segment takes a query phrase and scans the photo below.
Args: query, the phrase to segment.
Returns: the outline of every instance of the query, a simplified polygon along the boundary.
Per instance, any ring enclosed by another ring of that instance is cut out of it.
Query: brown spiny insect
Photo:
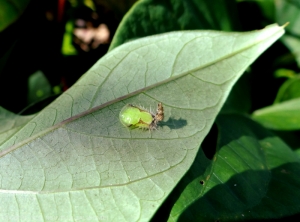
[[[163,120],[164,118],[164,109],[161,102],[159,103],[158,104],[157,111],[155,115],[154,120],[156,123]]]

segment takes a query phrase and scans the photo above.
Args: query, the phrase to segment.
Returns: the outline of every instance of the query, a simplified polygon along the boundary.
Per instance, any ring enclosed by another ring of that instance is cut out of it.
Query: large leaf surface
[[[207,160],[203,152],[199,152],[194,163],[189,171],[170,196],[167,202],[172,208],[169,221],[238,221],[256,219],[276,218],[293,214],[299,213],[300,209],[299,201],[300,195],[300,170],[300,159],[280,138],[274,135],[253,121],[245,117],[237,115],[220,115],[216,120],[219,130],[217,151],[212,161]],[[174,198],[180,194],[178,201]],[[169,202],[175,201],[172,205]]]
[[[0,208],[0,216],[5,220],[21,220],[25,221],[52,220],[64,221],[85,219],[91,221],[103,220],[110,221],[138,221],[149,220],[191,165],[197,153],[202,140],[206,135],[233,85],[247,67],[253,60],[284,33],[283,28],[272,24],[263,30],[245,33],[225,33],[213,31],[200,31],[176,32],[145,38],[125,44],[113,50],[96,63],[76,84],[50,105],[38,114],[21,129],[1,145],[0,173],[1,177]],[[130,130],[121,125],[118,119],[119,110],[127,103],[139,104],[148,107],[154,107],[161,101],[165,108],[165,119],[158,131]]]

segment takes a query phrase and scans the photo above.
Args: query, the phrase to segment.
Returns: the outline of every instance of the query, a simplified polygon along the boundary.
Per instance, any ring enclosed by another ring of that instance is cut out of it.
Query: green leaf
[[[288,69],[281,68],[281,69],[276,70],[274,74],[274,75],[276,78],[280,78],[284,77],[289,79],[297,77],[297,75],[295,71]]]
[[[300,128],[300,98],[296,98],[296,99],[289,100],[281,103],[276,104],[257,110],[253,113],[252,118],[268,128],[276,130],[299,130]]]
[[[284,33],[283,28],[276,25],[271,25],[262,30],[244,33],[228,33],[213,31],[197,31],[175,32],[144,38],[124,44],[103,57],[72,87],[37,115],[21,129],[0,146],[0,173],[1,177],[0,208],[0,217],[7,221],[17,219],[26,221],[41,220],[73,221],[83,219],[93,221],[103,220],[110,221],[126,221],[149,220],[192,164],[202,141],[208,132],[234,84],[248,66],[268,47]],[[159,101],[164,104],[165,118],[158,131],[129,130],[120,123],[118,116],[121,109],[127,103],[155,107]]]
[[[31,104],[35,103],[50,96],[51,96],[51,86],[48,80],[45,76],[41,70],[37,71],[30,76],[28,82],[28,103]]]
[[[240,221],[245,220],[277,218],[298,213],[300,212],[299,198],[300,198],[300,160],[290,148],[281,140],[259,125],[247,118],[236,114],[234,115],[220,115],[216,120],[219,130],[217,150],[213,160],[207,160],[203,152],[199,152],[194,163],[191,168],[178,185],[168,199],[169,203],[173,201],[173,207],[168,221]],[[175,200],[176,194],[180,194],[179,198]]]
[[[110,50],[130,40],[146,36],[177,30],[211,29],[229,31],[234,30],[233,26],[237,26],[237,20],[236,2],[233,0],[204,0],[200,1],[196,0],[186,0],[182,1],[174,0],[146,0],[142,1],[139,1],[130,9],[121,22],[116,32],[109,49]],[[216,11],[219,13],[212,13]]]
[[[30,1],[31,0],[11,0],[9,1],[0,1],[0,32],[2,31],[11,24],[16,21],[26,8]]]
[[[294,61],[294,59],[297,63],[299,68],[300,66],[300,49],[299,51],[300,46],[300,42],[299,37],[296,37],[292,35],[284,35],[281,39],[281,40],[289,50],[290,52],[290,53],[286,55],[281,58],[285,64],[292,64]]]
[[[299,98],[300,98],[300,75],[298,75],[291,78],[289,79],[283,83],[279,90],[275,100],[274,103],[278,103],[292,99]]]

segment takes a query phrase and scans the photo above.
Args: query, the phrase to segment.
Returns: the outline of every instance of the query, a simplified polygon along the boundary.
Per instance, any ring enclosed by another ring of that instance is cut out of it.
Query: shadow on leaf
[[[168,120],[160,123],[161,126],[166,126],[170,128],[171,129],[177,129],[182,128],[187,125],[187,121],[185,119],[179,118],[180,119],[169,118]]]

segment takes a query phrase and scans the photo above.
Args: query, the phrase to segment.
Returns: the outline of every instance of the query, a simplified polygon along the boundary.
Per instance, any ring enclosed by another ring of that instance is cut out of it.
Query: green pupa
[[[157,110],[155,114],[141,107],[130,104],[125,105],[121,110],[119,116],[119,118],[122,124],[127,127],[132,128],[137,128],[153,130],[153,129],[157,129],[157,126],[158,122],[163,120],[164,116],[164,109],[162,105],[162,103],[158,103],[158,105]]]

